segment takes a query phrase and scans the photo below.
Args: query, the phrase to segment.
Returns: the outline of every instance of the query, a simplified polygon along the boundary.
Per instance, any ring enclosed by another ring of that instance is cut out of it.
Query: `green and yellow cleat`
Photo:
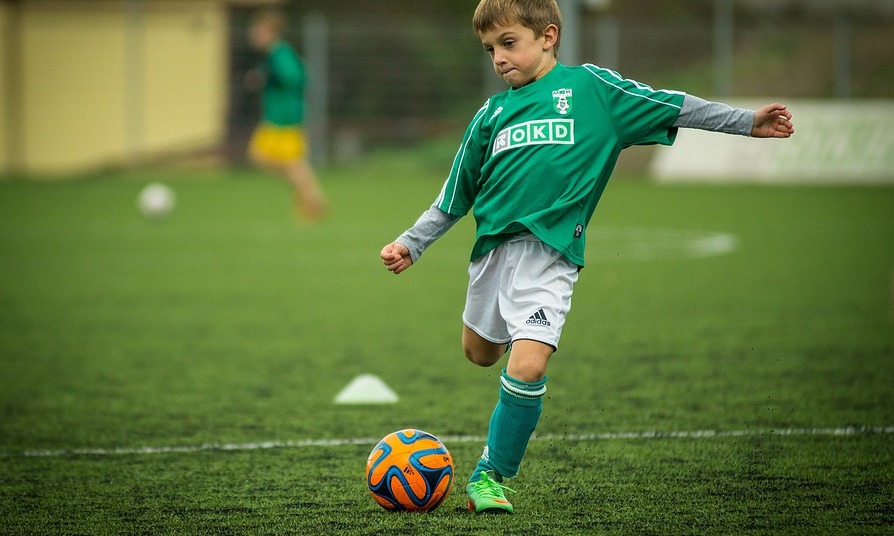
[[[495,480],[486,472],[482,471],[480,480],[469,483],[467,487],[468,503],[468,509],[477,513],[513,513],[513,506],[506,498],[504,491],[505,490],[515,493],[515,491],[503,485]]]

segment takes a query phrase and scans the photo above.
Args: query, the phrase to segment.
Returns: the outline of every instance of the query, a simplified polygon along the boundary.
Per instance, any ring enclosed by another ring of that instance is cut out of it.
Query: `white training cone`
[[[373,374],[361,374],[356,377],[346,386],[339,392],[334,401],[337,404],[378,404],[395,403],[399,399],[396,393],[380,378]]]

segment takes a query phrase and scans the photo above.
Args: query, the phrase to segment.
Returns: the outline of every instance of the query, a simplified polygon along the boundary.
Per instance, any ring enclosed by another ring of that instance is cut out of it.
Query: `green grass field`
[[[286,185],[247,171],[150,171],[113,174],[70,182],[0,181],[0,533],[17,534],[891,534],[894,529],[894,334],[891,300],[894,265],[894,189],[879,187],[664,186],[623,178],[610,185],[591,227],[588,267],[582,273],[560,350],[552,360],[543,417],[514,487],[517,515],[476,517],[465,512],[464,480],[478,457],[498,388],[498,369],[479,369],[464,361],[459,341],[472,222],[464,221],[434,246],[410,272],[395,278],[377,259],[380,248],[411,224],[436,195],[452,154],[435,147],[426,153],[381,154],[362,164],[323,173],[334,211],[324,223],[306,228],[293,222]],[[408,426],[441,435],[455,459],[459,481],[441,508],[429,514],[389,514],[375,505],[365,488],[364,461],[379,437]],[[376,373],[402,397],[395,405],[347,407],[332,403],[337,392],[359,373]],[[145,183],[166,181],[178,192],[178,210],[164,222],[145,221],[135,209],[134,198]]]

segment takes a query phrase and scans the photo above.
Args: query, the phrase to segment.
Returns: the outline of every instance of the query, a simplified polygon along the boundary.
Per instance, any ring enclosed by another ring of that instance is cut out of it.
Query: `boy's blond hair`
[[[509,26],[517,23],[532,30],[537,38],[542,36],[546,27],[553,23],[558,29],[559,37],[553,49],[554,54],[558,55],[562,25],[562,16],[556,0],[481,0],[476,9],[473,18],[473,29],[479,35],[498,26]]]

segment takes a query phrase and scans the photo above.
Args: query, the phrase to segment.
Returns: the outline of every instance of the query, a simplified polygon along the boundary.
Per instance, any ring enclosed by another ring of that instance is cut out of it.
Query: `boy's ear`
[[[550,50],[557,44],[559,36],[559,32],[558,27],[554,24],[550,24],[543,30],[544,46],[544,50]]]

